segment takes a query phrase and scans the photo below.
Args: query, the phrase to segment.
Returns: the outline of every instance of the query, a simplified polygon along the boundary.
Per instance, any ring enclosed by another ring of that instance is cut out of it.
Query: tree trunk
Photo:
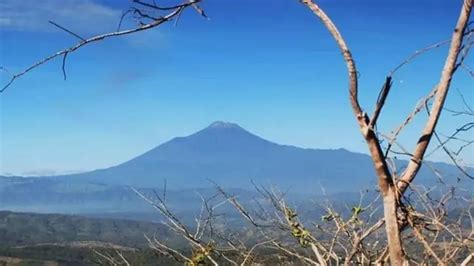
[[[390,261],[391,265],[397,266],[406,265],[406,260],[405,255],[402,247],[401,234],[398,222],[397,214],[398,202],[396,193],[394,189],[394,186],[390,186],[388,190],[383,194],[383,204],[384,210],[385,226],[387,237],[389,252]]]

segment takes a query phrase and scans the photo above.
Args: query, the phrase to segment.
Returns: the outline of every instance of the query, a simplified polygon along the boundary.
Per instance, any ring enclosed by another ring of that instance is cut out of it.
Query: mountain
[[[353,152],[343,149],[306,149],[273,143],[249,132],[238,125],[233,123],[217,121],[204,129],[187,137],[177,137],[145,153],[122,164],[106,169],[80,174],[58,177],[60,179],[68,178],[72,180],[96,182],[111,185],[129,185],[141,187],[152,187],[161,186],[165,179],[170,188],[182,188],[205,187],[210,185],[209,180],[228,187],[235,187],[239,188],[251,186],[251,180],[279,186],[283,189],[291,187],[295,190],[308,192],[318,190],[322,186],[332,192],[353,191],[372,185],[375,178],[371,159],[367,155]],[[439,163],[435,166],[445,174],[451,174],[456,172],[454,168],[446,164]],[[436,176],[425,169],[422,173],[423,178],[432,178]],[[407,162],[399,162],[400,167]]]
[[[331,150],[305,149],[273,143],[255,135],[247,131],[236,124],[225,122],[215,122],[206,128],[190,136],[175,138],[125,163],[109,168],[81,174],[55,177],[55,179],[63,179],[67,178],[71,181],[81,181],[98,182],[110,185],[129,185],[143,187],[152,187],[161,186],[166,178],[169,187],[176,188],[206,187],[210,185],[209,179],[228,187],[251,187],[251,180],[280,186],[284,188],[293,187],[298,190],[305,189],[310,185],[318,189],[322,185],[337,189],[341,191],[352,187],[351,180],[358,180],[358,184],[366,184],[373,178],[373,172],[369,158],[365,155],[350,152],[343,149]]]
[[[187,137],[177,137],[139,156],[117,166],[85,173],[48,177],[23,178],[7,177],[0,178],[0,209],[11,208],[23,211],[35,211],[30,207],[42,203],[42,211],[66,211],[71,209],[83,211],[107,208],[115,211],[118,207],[136,210],[137,204],[141,204],[126,186],[133,186],[139,188],[153,188],[162,187],[165,180],[169,190],[182,191],[198,188],[213,187],[212,181],[227,188],[253,189],[252,181],[266,186],[274,185],[283,191],[289,189],[296,193],[309,193],[317,195],[322,193],[322,187],[328,193],[357,192],[361,189],[375,188],[375,177],[371,159],[367,155],[353,152],[343,149],[306,149],[273,143],[251,133],[234,123],[216,122],[206,128]],[[452,180],[460,172],[453,166],[442,163],[433,163],[434,167],[445,177]],[[423,167],[417,180],[433,184],[438,178],[428,167]],[[407,165],[405,161],[398,161],[397,166]],[[183,193],[180,198],[186,198]]]

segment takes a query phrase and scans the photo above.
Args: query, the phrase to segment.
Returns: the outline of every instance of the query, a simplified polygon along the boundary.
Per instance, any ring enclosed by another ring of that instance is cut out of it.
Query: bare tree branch
[[[7,84],[0,89],[0,94],[10,87],[14,81],[34,69],[60,56],[63,56],[63,66],[62,66],[64,78],[66,78],[65,69],[66,56],[70,53],[74,52],[85,45],[106,39],[135,33],[151,29],[156,27],[175,18],[177,16],[185,9],[191,6],[194,6],[202,0],[189,0],[182,4],[167,8],[161,10],[173,10],[170,13],[162,17],[157,18],[149,23],[135,28],[119,31],[102,34],[86,39],[85,39],[70,31],[52,22],[52,24],[73,35],[82,40],[75,45],[57,52],[37,62],[20,72],[13,75]],[[120,21],[119,27],[120,29],[121,22]],[[139,3],[139,1],[133,1]],[[121,19],[123,19],[123,15]]]
[[[401,179],[397,184],[399,189],[399,193],[403,193],[411,182],[413,181],[421,166],[423,158],[434,132],[443,108],[454,72],[455,72],[458,58],[463,40],[464,35],[474,0],[465,0],[456,26],[453,35],[448,55],[441,76],[439,83],[437,87],[433,106],[427,122],[410,161]]]

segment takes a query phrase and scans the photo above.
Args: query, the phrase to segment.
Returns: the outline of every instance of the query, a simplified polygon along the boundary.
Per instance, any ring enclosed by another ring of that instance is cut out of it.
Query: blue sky
[[[60,59],[37,69],[19,80],[0,97],[1,141],[0,173],[45,174],[88,170],[115,165],[142,153],[173,137],[191,134],[216,120],[233,121],[254,133],[275,142],[310,148],[342,148],[365,153],[366,149],[348,104],[346,68],[332,39],[313,14],[297,1],[276,0],[207,0],[203,5],[211,19],[205,20],[189,9],[182,17],[176,27],[171,24],[140,34],[93,44],[69,56],[67,67],[68,81],[62,80]],[[351,48],[360,72],[360,100],[364,108],[371,112],[380,87],[388,71],[417,49],[450,37],[462,0],[413,1],[365,0],[321,0],[320,4],[335,21]],[[5,0],[0,3],[0,65],[15,73],[37,60],[76,42],[74,38],[47,23],[52,20],[86,37],[99,33],[114,30],[121,13],[129,5],[127,0],[64,0],[26,1]],[[388,132],[397,127],[414,106],[438,81],[447,48],[443,47],[425,55],[398,73],[387,106],[382,115],[379,129]],[[458,89],[470,103],[474,98],[472,78],[460,70],[453,83],[447,106],[458,110],[461,106]],[[423,113],[405,132],[400,140],[408,149],[414,145],[425,117]],[[439,129],[447,135],[465,120],[445,114]],[[472,148],[462,158],[470,165],[474,162]],[[448,160],[440,153],[428,158],[434,160]],[[2,72],[1,81],[6,82],[9,76]],[[465,62],[474,66],[472,57]]]

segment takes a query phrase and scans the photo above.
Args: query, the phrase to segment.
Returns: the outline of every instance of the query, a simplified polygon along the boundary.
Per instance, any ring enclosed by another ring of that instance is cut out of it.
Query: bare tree
[[[329,31],[337,43],[346,62],[349,79],[349,88],[350,102],[356,119],[359,125],[361,132],[367,143],[378,179],[378,183],[383,200],[385,224],[389,246],[390,261],[394,265],[403,265],[407,261],[403,250],[401,228],[406,221],[399,221],[399,212],[403,211],[401,198],[406,190],[412,183],[421,167],[424,157],[441,115],[454,73],[463,64],[459,60],[473,3],[473,0],[464,0],[459,17],[450,42],[450,46],[444,67],[441,74],[440,80],[433,92],[434,102],[429,111],[429,117],[413,152],[408,165],[401,175],[395,176],[390,170],[388,161],[383,151],[380,140],[375,128],[378,119],[387,99],[391,86],[391,75],[387,76],[373,113],[370,117],[361,107],[358,97],[358,74],[355,62],[348,46],[336,26],[325,12],[311,0],[301,1],[310,8],[313,13],[319,17],[324,25]]]

